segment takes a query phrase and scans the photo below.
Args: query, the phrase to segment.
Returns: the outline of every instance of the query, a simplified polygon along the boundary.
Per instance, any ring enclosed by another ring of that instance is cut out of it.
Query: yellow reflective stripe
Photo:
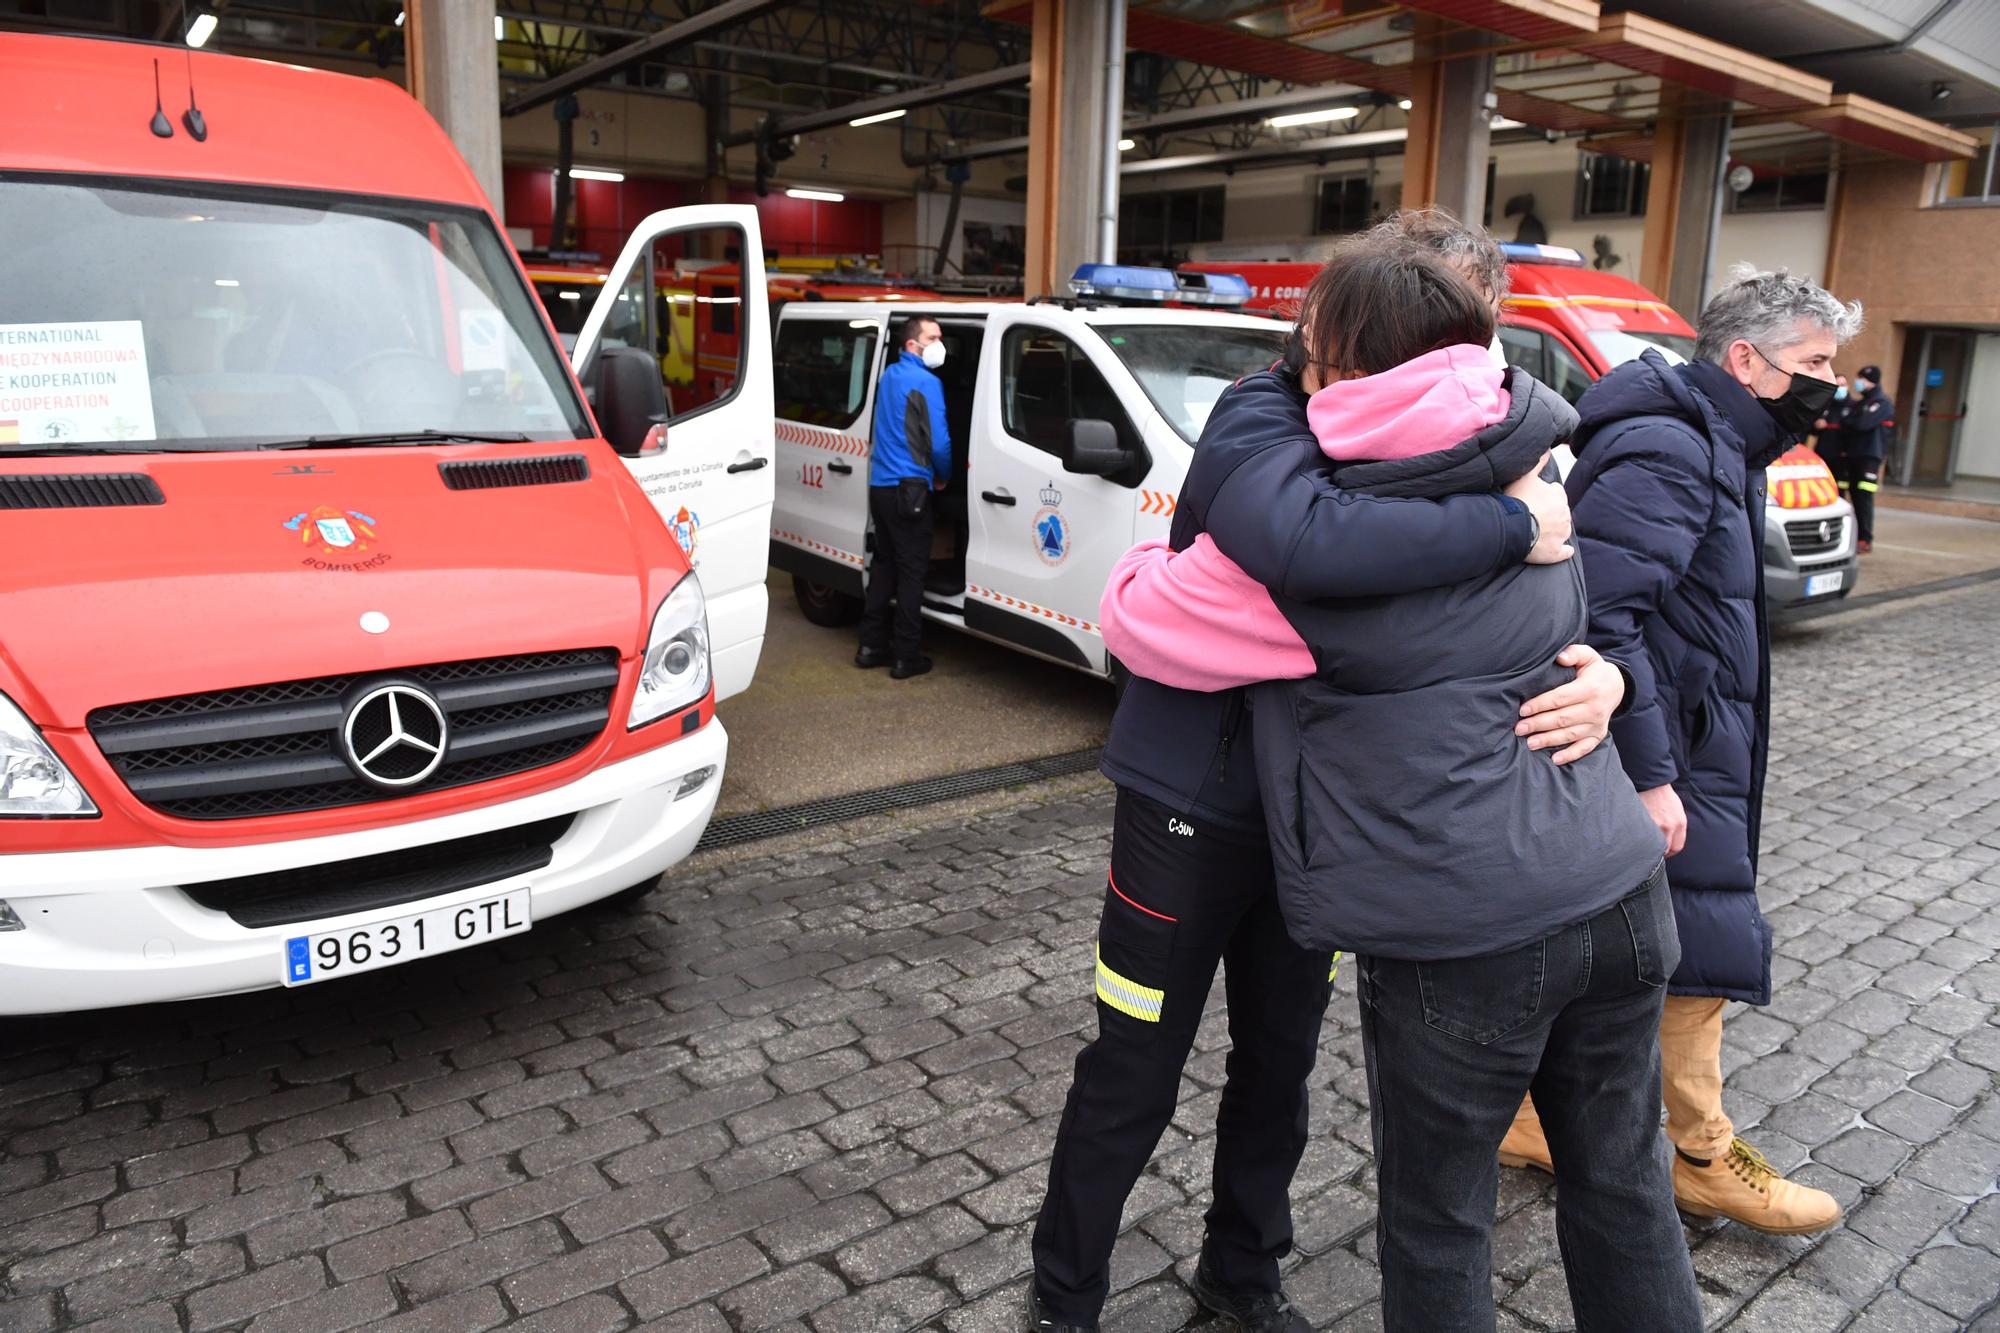
[[[1339,963],[1343,955],[1340,951],[1335,951],[1332,955],[1330,970],[1328,976],[1328,982],[1332,983],[1337,977]]]
[[[1855,484],[1860,490],[1873,493],[1879,491],[1879,485],[1875,482],[1863,480]]]
[[[1096,996],[1111,1007],[1134,1018],[1151,1022],[1160,1022],[1164,994],[1162,990],[1142,986],[1112,970],[1103,960],[1100,946],[1097,951],[1096,974]]]

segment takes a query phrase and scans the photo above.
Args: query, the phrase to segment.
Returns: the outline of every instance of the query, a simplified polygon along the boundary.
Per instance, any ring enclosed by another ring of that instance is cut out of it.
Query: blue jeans
[[[1362,956],[1357,971],[1379,1185],[1377,1237],[1386,1329],[1445,1333],[1494,1329],[1490,1247],[1498,1179],[1497,1149],[1525,1093],[1532,1089],[1556,1167],[1558,1236],[1579,1333],[1697,1333],[1703,1326],[1691,1264],[1674,1204],[1667,1143],[1661,1131],[1658,1031],[1667,982],[1681,954],[1663,867],[1633,894],[1602,913],[1527,946],[1481,958],[1415,963]]]

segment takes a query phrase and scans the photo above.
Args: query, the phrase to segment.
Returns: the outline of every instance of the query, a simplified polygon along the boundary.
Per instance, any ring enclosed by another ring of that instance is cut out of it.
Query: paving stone
[[[2000,1257],[1983,1250],[1960,1246],[1940,1246],[1921,1252],[1899,1278],[1901,1290],[1964,1321],[2000,1299]]]
[[[620,1290],[634,1310],[644,1317],[652,1317],[726,1292],[768,1272],[771,1264],[749,1241],[739,1239],[727,1242],[684,1259],[675,1260],[620,1283]]]
[[[544,1220],[474,1240],[402,1268],[393,1276],[411,1302],[424,1302],[507,1276],[561,1253],[565,1246],[553,1222]]]
[[[1794,1278],[1781,1278],[1761,1292],[1728,1327],[1741,1333],[1835,1333],[1851,1319],[1852,1311],[1838,1298]]]
[[[1853,1129],[1819,1148],[1814,1154],[1815,1160],[1866,1184],[1876,1184],[1889,1178],[1911,1153],[1909,1144],[1892,1134],[1873,1129]]]
[[[197,1291],[186,1299],[188,1327],[194,1333],[235,1324],[276,1307],[322,1292],[326,1285],[324,1266],[317,1257],[302,1257]]]
[[[599,1241],[508,1277],[501,1284],[502,1291],[517,1310],[527,1314],[542,1310],[642,1273],[668,1260],[667,1248],[649,1231],[633,1231]]]
[[[1846,1219],[1846,1226],[1857,1234],[1893,1252],[1914,1254],[1964,1209],[1956,1200],[1917,1182],[1898,1179],[1890,1182]]]
[[[1919,1301],[1901,1291],[1890,1291],[1880,1296],[1847,1327],[1848,1333],[1954,1333],[1964,1327],[1959,1320]]]

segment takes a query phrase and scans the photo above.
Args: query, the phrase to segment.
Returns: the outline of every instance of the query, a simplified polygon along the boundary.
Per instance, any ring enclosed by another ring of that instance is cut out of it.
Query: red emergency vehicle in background
[[[1509,242],[1501,245],[1509,261],[1510,293],[1503,306],[1497,337],[1504,357],[1575,402],[1596,379],[1653,347],[1673,361],[1693,357],[1697,331],[1665,302],[1633,280],[1589,267],[1580,252],[1564,247]],[[1852,506],[1840,498],[1831,472],[1812,449],[1802,444],[1787,452],[1766,472],[1774,521],[1766,523],[1764,559],[1767,602],[1775,612],[1850,594],[1855,584],[1858,565]],[[1202,262],[1182,265],[1184,272],[1236,273],[1249,283],[1252,295],[1245,309],[1290,320],[1320,264],[1291,262]]]
[[[0,735],[0,1015],[91,1008],[320,982],[478,944],[654,879],[692,849],[712,813],[727,749],[713,701],[749,683],[764,630],[773,430],[768,340],[758,327],[731,401],[671,425],[652,357],[599,343],[602,309],[584,322],[573,374],[476,179],[433,119],[396,84],[207,52],[124,41],[0,33],[10,120],[0,151],[0,278],[0,550]],[[666,237],[711,231],[762,258],[754,209],[703,205],[648,217],[612,274]],[[701,517],[671,531],[655,507]]]
[[[606,324],[608,345],[653,347],[676,416],[726,398],[733,388],[742,354],[743,289],[740,263],[683,259],[657,268],[650,310],[641,306],[631,286],[621,292]],[[863,260],[798,257],[769,258],[764,278],[770,322],[762,327],[775,330],[779,309],[793,301],[897,302],[946,300],[923,286],[901,285]],[[606,281],[607,269],[588,263],[539,261],[529,258],[528,273],[560,336],[569,341],[579,332],[590,301]]]

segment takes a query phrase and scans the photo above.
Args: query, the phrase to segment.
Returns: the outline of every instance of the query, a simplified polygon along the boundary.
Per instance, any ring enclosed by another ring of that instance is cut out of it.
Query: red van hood
[[[608,449],[596,443],[44,459],[0,459],[0,475],[143,474],[159,487],[164,503],[0,511],[0,683],[41,725],[75,729],[95,707],[207,690],[496,655],[588,647],[637,652],[645,629],[649,569],[672,558],[647,547],[628,507],[645,502]],[[471,490],[448,490],[438,468],[444,461],[568,454],[587,459],[589,481]]]

